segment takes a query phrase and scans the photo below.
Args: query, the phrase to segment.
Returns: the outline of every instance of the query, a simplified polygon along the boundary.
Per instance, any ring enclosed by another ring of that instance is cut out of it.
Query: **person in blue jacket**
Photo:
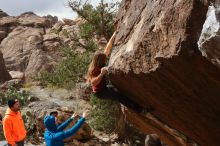
[[[71,122],[76,115],[77,117],[77,113],[75,113],[68,119],[60,125],[58,127],[56,124],[56,119],[53,115],[52,117],[53,114],[44,118],[44,124],[46,128],[46,130],[44,134],[44,137],[46,142],[46,146],[64,146],[64,144],[63,140],[73,135],[74,135],[84,122],[86,117],[87,117],[87,111],[83,112],[82,116],[79,120],[74,126],[69,129],[65,131],[63,131]]]

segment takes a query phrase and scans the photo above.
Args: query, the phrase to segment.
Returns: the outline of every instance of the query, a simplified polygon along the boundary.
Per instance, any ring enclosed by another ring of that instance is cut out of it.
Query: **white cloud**
[[[67,7],[69,6],[64,5],[63,6],[55,8],[51,8],[44,10],[41,11],[39,10],[34,11],[34,13],[35,13],[40,16],[44,16],[49,14],[53,16],[57,16],[60,20],[64,18],[73,19],[77,17],[77,14],[70,9],[72,8]]]
[[[59,19],[66,18],[74,19],[72,18],[76,17],[76,15],[67,5],[67,0],[0,0],[0,9],[1,9],[10,15],[15,16],[19,15],[22,13],[29,11],[31,11],[41,16],[47,15],[49,14],[58,16]]]
[[[31,11],[37,14],[37,15],[44,16],[49,14],[53,16],[58,16],[59,19],[66,18],[73,19],[77,16],[67,5],[68,0],[0,0],[0,9],[12,16],[16,16],[28,11]],[[99,0],[90,0],[91,3],[95,5],[96,5],[101,1]],[[116,1],[121,1],[119,0],[105,0],[109,2]]]

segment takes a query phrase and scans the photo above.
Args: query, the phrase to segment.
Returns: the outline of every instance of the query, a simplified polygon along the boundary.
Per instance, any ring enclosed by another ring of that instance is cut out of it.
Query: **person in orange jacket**
[[[3,120],[3,127],[4,135],[7,141],[9,146],[24,146],[24,140],[26,136],[26,131],[24,125],[24,123],[21,116],[20,109],[20,105],[18,100],[16,99],[12,99],[8,101],[8,105],[9,107],[6,112],[5,116]]]

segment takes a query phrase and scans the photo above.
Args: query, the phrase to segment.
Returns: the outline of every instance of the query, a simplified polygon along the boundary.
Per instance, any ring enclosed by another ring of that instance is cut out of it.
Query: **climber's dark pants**
[[[17,142],[16,141],[17,146],[24,146],[24,140],[21,141]],[[9,144],[8,144],[8,146],[13,146]]]
[[[124,105],[125,106],[130,108],[138,112],[142,111],[141,110],[141,107],[136,103],[125,96],[121,94],[112,86],[108,86],[102,89],[102,90],[95,93],[94,93],[96,97],[101,99],[112,100],[117,101]]]

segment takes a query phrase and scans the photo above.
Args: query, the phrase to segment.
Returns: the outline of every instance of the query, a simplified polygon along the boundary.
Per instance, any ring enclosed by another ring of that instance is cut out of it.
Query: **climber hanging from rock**
[[[107,44],[107,45],[103,53],[99,51],[94,54],[92,61],[89,66],[89,68],[87,74],[87,81],[92,87],[93,92],[97,98],[104,99],[113,100],[117,101],[121,103],[125,106],[130,108],[138,112],[140,112],[142,111],[142,107],[138,105],[138,104],[126,97],[116,90],[113,86],[107,85],[106,77],[105,76],[108,72],[108,67],[105,66],[107,58],[109,55],[111,51],[114,40],[116,33],[115,31],[114,33]]]

